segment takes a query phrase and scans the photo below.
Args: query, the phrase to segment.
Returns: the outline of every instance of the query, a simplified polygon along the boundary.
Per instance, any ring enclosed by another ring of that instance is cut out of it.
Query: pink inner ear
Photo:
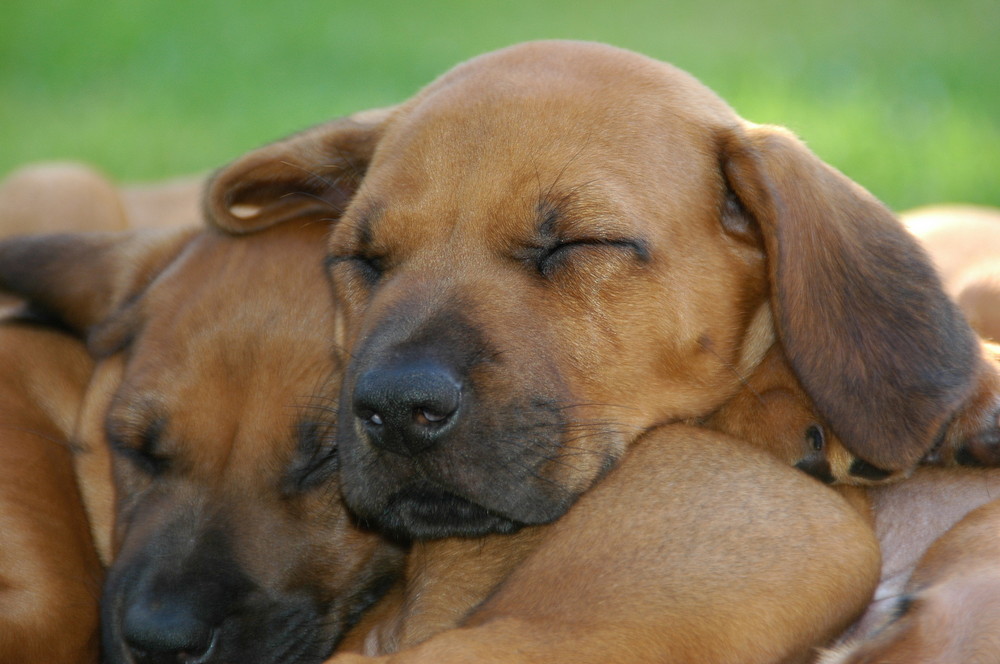
[[[262,209],[262,206],[249,204],[234,204],[229,206],[228,211],[235,217],[242,220],[250,219],[259,215]]]

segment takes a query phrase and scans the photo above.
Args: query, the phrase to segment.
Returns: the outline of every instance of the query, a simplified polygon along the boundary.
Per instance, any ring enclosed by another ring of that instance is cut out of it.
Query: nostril
[[[401,362],[363,372],[357,377],[352,396],[353,412],[368,441],[374,446],[403,455],[410,455],[429,449],[449,431],[458,418],[462,397],[462,382],[450,368],[431,361],[422,360],[414,362]]]
[[[129,643],[128,646],[134,660],[138,664],[157,664],[161,662],[168,664],[207,664],[214,656],[218,640],[218,630],[213,630],[210,638],[206,643],[196,646],[190,646],[177,650],[161,650],[157,648],[149,650],[144,647]]]
[[[439,424],[445,421],[453,413],[443,413],[427,408],[418,408],[414,410],[413,418],[417,425],[422,426],[431,426]]]
[[[209,660],[218,640],[218,631],[197,618],[189,608],[170,603],[151,602],[133,604],[126,609],[122,626],[124,640],[136,663],[167,662],[181,664],[198,664]]]

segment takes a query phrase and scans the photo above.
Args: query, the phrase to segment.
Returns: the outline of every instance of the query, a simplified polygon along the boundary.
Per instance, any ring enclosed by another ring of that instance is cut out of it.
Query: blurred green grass
[[[200,0],[6,0],[0,24],[0,175],[26,162],[57,159],[84,160],[125,181],[146,180],[212,169],[263,143],[342,113],[401,101],[451,65],[482,52],[532,38],[572,38],[605,41],[669,61],[697,75],[750,120],[790,126],[821,156],[898,209],[931,202],[960,201],[1000,205],[1000,3],[996,0],[802,0],[795,2],[736,0],[510,0],[492,3],[457,0],[392,1],[292,0],[285,2]]]

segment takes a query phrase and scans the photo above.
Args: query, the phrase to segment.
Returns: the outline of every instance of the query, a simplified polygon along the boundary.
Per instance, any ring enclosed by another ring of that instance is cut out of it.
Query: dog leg
[[[465,662],[629,662],[753,663],[806,661],[814,648],[842,630],[866,606],[875,585],[879,556],[873,533],[858,513],[835,493],[745,444],[706,430],[676,425],[657,430],[635,446],[620,466],[575,505],[565,517],[548,528],[540,544],[461,625],[410,649],[378,660],[397,664]],[[371,661],[347,653],[329,660],[333,664]]]
[[[98,661],[98,600],[103,572],[89,534],[87,519],[75,480],[69,439],[91,364],[81,343],[59,333],[8,321],[0,323],[0,356],[4,369],[0,389],[0,531],[4,534],[0,552],[0,661],[22,664],[81,664]]]

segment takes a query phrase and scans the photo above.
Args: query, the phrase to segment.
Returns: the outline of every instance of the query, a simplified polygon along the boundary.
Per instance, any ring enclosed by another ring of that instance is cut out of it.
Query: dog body
[[[74,432],[83,401],[87,398],[93,363],[83,344],[62,332],[44,327],[19,315],[17,298],[0,295],[0,337],[3,372],[0,383],[0,510],[4,540],[0,554],[0,661],[49,664],[81,664],[98,661],[98,602],[104,570],[95,548],[95,534],[106,552],[110,531],[110,521],[89,520],[85,505],[110,504],[110,478],[105,465],[78,461],[91,458],[75,446]],[[52,231],[109,231],[125,229],[124,207],[113,184],[89,167],[73,164],[46,164],[19,169],[0,182],[0,237]],[[90,515],[100,518],[101,510],[90,510]]]
[[[941,273],[947,290],[959,303],[974,329],[984,338],[1000,343],[1000,209],[983,207],[954,205],[950,206],[931,206],[902,213],[902,219],[909,229],[925,244]]]
[[[71,230],[125,230],[131,228],[152,228],[177,227],[196,223],[202,218],[199,204],[205,180],[204,176],[188,176],[154,183],[119,186],[94,168],[83,164],[55,162],[26,166],[7,175],[0,184],[0,234],[7,235],[43,233]]]
[[[115,480],[85,491],[103,556],[110,563],[102,601],[103,642],[107,660],[132,664],[162,661],[316,662],[328,655],[344,630],[389,585],[402,559],[400,549],[354,526],[340,500],[336,481],[337,461],[331,433],[335,410],[328,399],[339,376],[329,345],[330,310],[322,277],[322,224],[287,225],[261,237],[238,239],[196,230],[24,237],[0,244],[0,283],[27,301],[35,311],[85,335],[98,362],[75,433],[81,445],[79,469]]]
[[[0,365],[4,366],[0,388],[0,529],[3,533],[3,544],[0,548],[0,661],[27,664],[80,664],[98,659],[98,600],[103,572],[87,527],[87,519],[75,479],[70,440],[93,362],[81,343],[65,334],[9,318],[0,322]]]
[[[821,664],[875,664],[881,662],[906,662],[912,664],[988,663],[996,661],[1000,646],[996,636],[1000,622],[1000,569],[997,564],[1000,554],[1000,501],[996,500],[1000,479],[997,470],[928,469],[922,469],[906,482],[870,489],[883,559],[882,577],[873,602],[862,619],[845,635],[844,644],[823,656]]]

